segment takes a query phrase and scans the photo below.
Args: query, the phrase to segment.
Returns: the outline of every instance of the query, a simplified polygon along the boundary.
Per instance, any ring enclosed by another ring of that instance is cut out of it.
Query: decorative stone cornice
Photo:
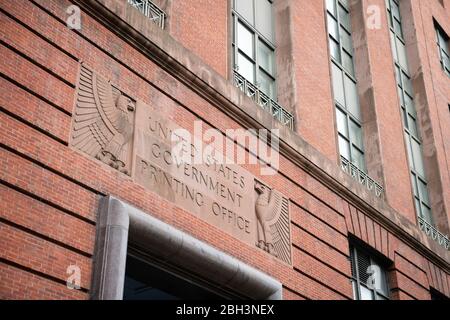
[[[149,21],[135,9],[127,5],[125,1],[113,0],[72,0],[106,27],[155,63],[164,70],[212,104],[224,111],[244,128],[267,129],[278,128],[280,133],[280,153],[293,163],[301,168],[370,217],[374,219],[401,240],[410,245],[421,254],[440,267],[450,273],[450,253],[420,231],[419,227],[389,206],[387,202],[377,197],[341,170],[340,166],[328,159],[304,140],[295,132],[278,123],[272,116],[263,110],[229,81],[225,79],[204,63],[201,59],[185,48],[168,34]]]

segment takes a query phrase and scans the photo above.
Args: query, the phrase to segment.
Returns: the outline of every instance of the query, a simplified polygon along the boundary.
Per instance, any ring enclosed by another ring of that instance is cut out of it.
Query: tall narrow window
[[[349,174],[355,179],[364,185],[378,197],[381,197],[383,193],[383,187],[371,178],[367,173],[365,157],[361,110],[357,88],[357,82],[355,74],[353,46],[351,34],[351,24],[349,2],[348,0],[326,0],[326,11],[331,64],[331,73],[336,115],[338,145],[342,169]]]
[[[276,82],[274,32],[273,6],[271,0],[234,0],[232,13],[234,27],[233,40],[234,66],[235,70],[248,81],[257,87],[270,98],[276,100]]]
[[[363,250],[354,246],[350,246],[351,269],[352,277],[352,282],[354,297],[355,300],[389,300],[389,294],[387,274],[383,264]]]
[[[357,84],[353,59],[353,48],[351,34],[350,11],[349,13],[348,1],[338,0],[327,0],[326,3],[329,47],[330,45],[332,83],[336,110],[339,150],[342,160],[350,162],[363,172],[367,172],[366,168],[360,107],[357,89]]]
[[[437,43],[439,54],[439,58],[443,69],[448,76],[450,76],[450,61],[449,38],[447,35],[439,25],[435,22],[435,26],[437,38]]]
[[[397,84],[397,88],[401,109],[405,140],[409,162],[412,186],[415,202],[415,206],[418,217],[425,220],[429,224],[433,224],[428,188],[428,182],[426,176],[423,159],[422,142],[418,128],[416,110],[413,98],[414,94],[408,67],[406,51],[402,28],[400,10],[399,4],[398,0],[386,0],[390,31],[391,43],[394,59]]]

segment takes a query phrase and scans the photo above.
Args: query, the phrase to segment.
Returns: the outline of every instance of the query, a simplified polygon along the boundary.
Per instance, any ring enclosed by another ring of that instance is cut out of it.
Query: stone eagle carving
[[[134,125],[133,126],[134,118],[131,113],[135,110],[133,101],[125,96],[118,90],[112,87],[110,83],[98,76],[92,71],[82,65],[80,76],[77,100],[74,115],[74,120],[72,138],[72,146],[124,173],[129,174],[127,146],[132,137]]]
[[[255,190],[257,194],[255,209],[257,221],[257,241],[256,246],[262,249],[288,263],[290,263],[291,254],[290,247],[289,205],[289,202],[287,198],[283,197],[281,193],[268,187],[255,179]]]

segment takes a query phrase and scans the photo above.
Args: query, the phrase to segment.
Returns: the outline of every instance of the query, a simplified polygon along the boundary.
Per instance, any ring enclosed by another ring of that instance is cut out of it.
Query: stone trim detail
[[[129,242],[137,246],[146,253],[167,264],[199,276],[218,287],[231,291],[252,299],[261,299],[278,300],[282,299],[282,286],[280,282],[266,274],[211,246],[179,230],[112,196],[106,196],[100,200],[93,276],[91,298],[97,300],[121,300],[123,295],[127,249]]]
[[[77,87],[77,94],[72,129],[71,144],[74,148],[91,156],[118,170],[123,173],[130,175],[131,155],[131,141],[133,136],[135,103],[129,98],[92,70],[82,64]]]

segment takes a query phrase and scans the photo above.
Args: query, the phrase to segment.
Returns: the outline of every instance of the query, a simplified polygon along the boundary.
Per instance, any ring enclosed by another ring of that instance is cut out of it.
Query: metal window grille
[[[137,9],[155,23],[162,29],[164,29],[166,15],[164,11],[154,4],[152,1],[148,0],[128,0],[128,3]]]
[[[368,190],[373,192],[376,196],[381,198],[384,192],[384,188],[363,171],[361,170],[355,165],[345,158],[346,157],[341,156],[341,166],[344,171],[361,184],[365,186]]]
[[[234,85],[237,87],[255,102],[263,109],[270,113],[273,117],[283,124],[291,129],[294,129],[294,118],[292,114],[286,110],[280,105],[264,93],[257,88],[254,84],[247,80],[234,69]]]
[[[423,218],[422,217],[418,217],[419,226],[422,231],[429,237],[431,238],[447,250],[449,250],[450,248],[450,240],[448,235],[445,235],[439,231],[432,225]]]

